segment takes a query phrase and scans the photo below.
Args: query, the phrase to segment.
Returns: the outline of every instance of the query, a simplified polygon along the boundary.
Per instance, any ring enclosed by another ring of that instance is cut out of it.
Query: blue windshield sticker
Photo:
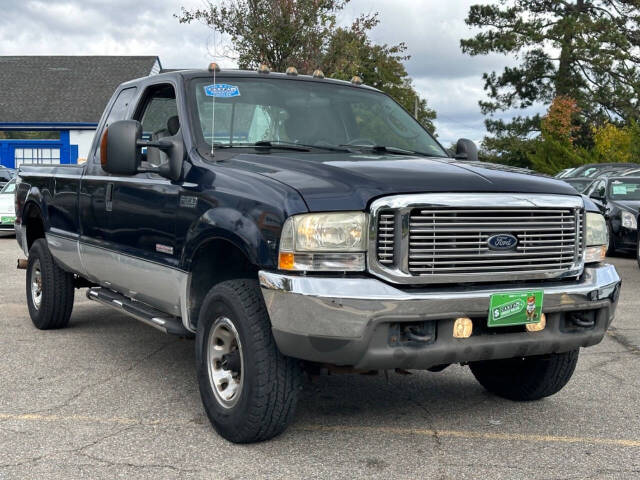
[[[227,84],[212,84],[204,87],[205,95],[210,97],[223,98],[228,98],[241,96],[238,87],[233,85]]]

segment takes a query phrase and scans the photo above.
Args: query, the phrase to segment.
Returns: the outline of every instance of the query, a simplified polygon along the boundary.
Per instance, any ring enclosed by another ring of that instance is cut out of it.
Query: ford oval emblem
[[[498,234],[488,237],[487,243],[490,249],[495,250],[508,250],[513,249],[518,245],[518,239],[514,235],[508,234]]]

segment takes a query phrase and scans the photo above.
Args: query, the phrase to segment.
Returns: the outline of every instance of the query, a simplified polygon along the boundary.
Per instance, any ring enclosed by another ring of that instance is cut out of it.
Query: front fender
[[[273,268],[276,262],[277,248],[281,230],[284,220],[283,215],[273,212],[256,210],[244,213],[232,208],[223,207],[208,209],[188,231],[181,263],[186,271],[192,271],[191,263],[198,249],[207,242],[221,239],[229,242],[242,251],[251,263],[261,268]]]

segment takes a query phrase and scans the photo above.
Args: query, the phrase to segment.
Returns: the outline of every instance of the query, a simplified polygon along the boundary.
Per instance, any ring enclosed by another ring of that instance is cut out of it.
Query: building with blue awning
[[[158,56],[0,56],[0,165],[15,169],[22,164],[70,164],[86,158],[101,115],[116,87],[122,82],[161,72],[161,65]]]

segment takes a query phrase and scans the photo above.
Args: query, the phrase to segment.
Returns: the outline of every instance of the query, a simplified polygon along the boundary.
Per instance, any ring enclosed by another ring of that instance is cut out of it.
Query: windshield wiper
[[[272,141],[264,140],[262,141],[258,141],[253,144],[243,145],[242,146],[256,147],[261,148],[275,148],[289,150],[302,151],[306,152],[310,151],[308,147],[296,144],[283,142],[279,141]]]
[[[339,146],[350,148],[364,150],[368,150],[377,153],[386,153],[402,155],[409,155],[430,156],[434,156],[423,152],[415,151],[392,146],[376,145],[358,145],[342,144]]]

